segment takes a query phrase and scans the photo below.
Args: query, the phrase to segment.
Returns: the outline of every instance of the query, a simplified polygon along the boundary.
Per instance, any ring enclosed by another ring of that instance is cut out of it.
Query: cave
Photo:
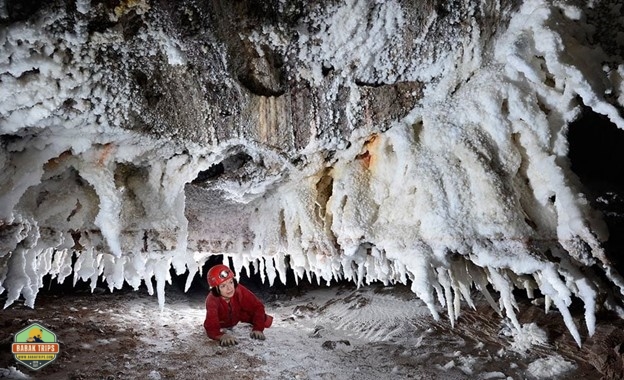
[[[60,379],[120,378],[375,379],[382,377],[448,379],[491,378],[623,378],[622,344],[624,311],[623,205],[624,74],[621,8],[616,0],[581,2],[511,1],[382,1],[350,0],[342,2],[181,0],[162,2],[143,0],[51,0],[43,2],[0,1],[0,302],[0,377]],[[251,289],[274,319],[261,336],[243,322],[226,330],[240,344],[224,348],[202,325],[206,316],[207,274],[217,264],[227,265],[240,289]],[[30,353],[33,341],[55,353]]]

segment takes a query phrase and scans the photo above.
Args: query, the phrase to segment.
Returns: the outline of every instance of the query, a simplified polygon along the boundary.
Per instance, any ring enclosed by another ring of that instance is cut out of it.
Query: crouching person
[[[229,328],[243,322],[252,324],[251,338],[265,340],[264,329],[271,326],[273,318],[265,313],[264,305],[253,293],[234,279],[234,274],[228,266],[220,264],[213,267],[208,271],[207,280],[211,289],[206,299],[206,317],[204,323],[204,327],[209,338],[219,341],[221,346],[230,346],[238,343],[235,337],[222,331],[221,328]]]

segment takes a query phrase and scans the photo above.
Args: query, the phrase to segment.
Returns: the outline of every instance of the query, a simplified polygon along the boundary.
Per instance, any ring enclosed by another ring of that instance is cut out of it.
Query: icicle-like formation
[[[586,303],[585,321],[591,335],[595,329],[596,282],[575,268],[600,264],[622,293],[621,281],[602,251],[600,239],[606,232],[573,182],[566,156],[568,152],[565,127],[578,113],[577,96],[598,112],[606,114],[622,129],[624,124],[616,109],[601,96],[603,75],[588,76],[586,71],[601,72],[600,59],[580,62],[566,54],[566,49],[579,44],[571,38],[558,35],[551,25],[572,25],[580,10],[570,7],[557,11],[537,1],[525,3],[496,48],[496,59],[487,70],[479,70],[451,96],[437,88],[410,116],[383,134],[375,135],[345,152],[329,169],[296,182],[297,188],[284,187],[259,210],[254,227],[258,251],[288,253],[296,275],[311,272],[324,279],[335,270],[358,284],[371,281],[400,282],[411,281],[414,292],[423,299],[437,319],[434,293],[453,321],[459,312],[460,299],[470,302],[468,289],[475,285],[498,311],[485,286],[489,282],[499,294],[501,308],[519,330],[512,290],[517,286],[518,276],[530,276],[520,285],[531,295],[535,286],[556,305],[578,345],[582,340],[568,309],[573,295]],[[560,251],[559,245],[567,249],[561,264],[551,263],[546,254]],[[331,183],[330,196],[318,192],[321,181]],[[595,56],[603,53],[586,49],[585,54]],[[333,239],[343,253],[337,253]],[[439,87],[455,82],[440,82]],[[387,270],[399,266],[400,271]]]

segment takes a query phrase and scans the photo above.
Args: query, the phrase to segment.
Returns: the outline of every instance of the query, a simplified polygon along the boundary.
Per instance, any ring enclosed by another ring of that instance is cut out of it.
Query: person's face
[[[234,281],[233,279],[229,279],[224,282],[218,286],[220,293],[221,296],[228,299],[232,297],[234,294],[235,290]]]

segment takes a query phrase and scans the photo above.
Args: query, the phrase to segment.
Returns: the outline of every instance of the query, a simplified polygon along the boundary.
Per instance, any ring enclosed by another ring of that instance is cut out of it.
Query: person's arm
[[[219,320],[219,310],[221,299],[212,295],[209,295],[206,300],[206,317],[204,323],[204,327],[209,338],[214,340],[218,340],[221,346],[232,346],[238,344],[237,339],[233,336],[222,332]]]
[[[243,286],[239,285],[240,289],[241,299],[241,306],[245,311],[252,318],[251,322],[253,331],[263,332],[265,327],[265,309],[263,304],[255,294]]]
[[[223,334],[221,331],[218,312],[219,312],[219,298],[209,295],[206,300],[206,315],[204,323],[204,327],[206,331],[208,337],[215,340],[219,340]]]

